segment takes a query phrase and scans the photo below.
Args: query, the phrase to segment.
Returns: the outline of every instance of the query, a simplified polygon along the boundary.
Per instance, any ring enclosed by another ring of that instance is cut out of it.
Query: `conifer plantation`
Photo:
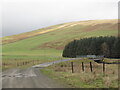
[[[63,57],[67,57],[74,58],[78,55],[80,56],[85,55],[104,55],[104,57],[109,58],[120,58],[120,37],[112,37],[114,36],[108,37],[109,36],[104,37],[100,36],[101,37],[96,37],[86,38],[78,40],[75,40],[71,42],[66,45],[63,51]]]

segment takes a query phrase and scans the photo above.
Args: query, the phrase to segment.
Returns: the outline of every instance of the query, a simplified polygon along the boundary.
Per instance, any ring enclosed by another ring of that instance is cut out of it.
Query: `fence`
[[[33,65],[40,64],[42,62],[39,60],[24,60],[20,59],[22,60],[3,60],[2,65],[3,70],[4,69],[11,68],[16,68],[19,67],[17,68],[21,67],[32,66]]]
[[[99,63],[95,62],[92,60],[87,61],[81,60],[73,60],[75,61],[62,62],[61,64],[57,64],[53,67],[55,67],[54,70],[57,71],[67,72],[74,73],[88,72],[99,73],[104,73],[102,74],[107,73],[117,73],[118,71],[118,64],[106,64],[106,62],[103,62]]]
[[[89,62],[89,67],[91,72],[93,72],[93,69],[92,62]],[[84,62],[81,62],[81,66],[83,73],[85,70]],[[74,65],[72,61],[71,63],[71,70],[73,74],[74,72]],[[102,69],[103,67],[103,72],[105,72],[105,62],[103,62],[103,66]]]

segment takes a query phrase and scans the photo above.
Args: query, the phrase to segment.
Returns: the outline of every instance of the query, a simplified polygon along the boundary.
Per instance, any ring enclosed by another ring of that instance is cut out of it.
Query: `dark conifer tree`
[[[120,38],[112,37],[114,36],[109,37],[105,36],[107,37],[102,37],[103,36],[99,37],[85,38],[84,39],[76,40],[75,40],[71,42],[66,45],[63,51],[63,57],[70,57],[72,58],[77,56],[78,54],[79,56],[82,55],[80,56],[85,55],[104,55],[106,57],[113,58],[111,57],[120,58]]]

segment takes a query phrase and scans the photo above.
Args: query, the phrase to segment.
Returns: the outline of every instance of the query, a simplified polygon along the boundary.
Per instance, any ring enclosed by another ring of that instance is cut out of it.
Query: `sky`
[[[117,19],[118,17],[118,1],[120,0],[3,0],[2,3],[2,16],[0,16],[2,20],[2,23],[0,19],[0,24],[1,22],[0,29],[2,26],[2,36],[7,36],[17,34],[34,30],[49,26],[63,23],[77,21],[89,20],[104,19]]]

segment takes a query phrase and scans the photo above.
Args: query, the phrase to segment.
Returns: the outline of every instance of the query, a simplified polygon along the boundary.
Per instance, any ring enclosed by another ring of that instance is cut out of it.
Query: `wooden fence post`
[[[82,61],[82,70],[84,73],[84,63]]]
[[[71,62],[72,69],[72,73],[74,73],[73,62]]]
[[[105,62],[103,60],[103,74],[105,71]]]
[[[90,62],[90,67],[91,73],[93,71],[92,66],[92,62]]]

